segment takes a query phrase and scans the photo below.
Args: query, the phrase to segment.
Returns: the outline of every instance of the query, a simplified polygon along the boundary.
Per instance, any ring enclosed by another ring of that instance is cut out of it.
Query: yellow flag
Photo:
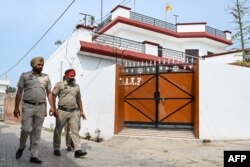
[[[166,11],[172,11],[172,8],[167,2],[166,7]]]

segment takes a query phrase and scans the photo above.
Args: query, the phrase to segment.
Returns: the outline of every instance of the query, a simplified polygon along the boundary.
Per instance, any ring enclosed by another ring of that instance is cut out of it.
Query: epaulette
[[[31,71],[27,71],[29,72],[24,72],[21,74],[25,74],[23,75],[31,73]]]

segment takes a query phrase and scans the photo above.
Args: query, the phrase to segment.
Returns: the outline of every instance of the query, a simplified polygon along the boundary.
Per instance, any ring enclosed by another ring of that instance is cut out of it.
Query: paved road
[[[116,136],[109,140],[104,142],[98,143],[86,140],[82,140],[82,149],[87,150],[88,155],[82,159],[74,159],[74,151],[70,152],[66,151],[64,137],[62,137],[62,157],[57,157],[53,155],[52,141],[53,133],[48,131],[43,130],[42,134],[41,145],[39,154],[39,158],[43,160],[43,164],[39,165],[29,163],[30,153],[29,149],[25,149],[22,157],[18,160],[15,159],[15,153],[18,147],[20,129],[20,125],[13,125],[0,122],[0,167],[35,167],[39,166],[48,167],[122,167],[198,167],[208,167],[223,166],[223,150],[250,150],[250,140],[246,141],[213,141],[207,145],[198,140],[188,140],[180,139],[182,140],[158,138],[142,138],[132,137]]]

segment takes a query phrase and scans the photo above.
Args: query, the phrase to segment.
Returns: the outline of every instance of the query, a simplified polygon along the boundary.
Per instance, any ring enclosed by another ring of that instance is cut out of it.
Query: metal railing
[[[130,19],[132,19],[141,22],[151,25],[161,28],[176,32],[177,32],[177,26],[174,24],[157,19],[147,16],[130,11]],[[223,38],[226,38],[226,36],[224,32],[222,31],[209,26],[206,26],[205,29],[206,32],[213,35]],[[104,21],[97,25],[96,32],[97,32],[105,26],[112,21],[112,15],[110,14]]]
[[[98,24],[96,28],[96,32],[97,32],[103,28],[105,26],[112,21],[112,15],[110,14],[106,19],[99,24]]]
[[[207,33],[212,34],[216,36],[223,37],[221,38],[226,38],[226,36],[224,32],[222,31],[209,26],[206,26],[205,28]]]
[[[176,25],[175,25],[171,23],[166,22],[161,20],[150,17],[140,14],[134,12],[130,12],[130,18],[135,20],[138,21],[148,24],[158,27],[165,29],[172,30],[170,31],[175,31],[176,33],[177,29]]]
[[[97,34],[95,39],[93,40],[97,43],[103,45],[107,45],[114,48],[125,49],[135,51],[141,53],[145,53],[145,44],[139,42],[126,39],[109,35],[103,34]],[[201,58],[200,57],[189,55],[183,52],[175,50],[164,48],[158,48],[158,51],[161,53],[158,56],[168,59],[166,63],[194,63],[197,59]]]
[[[145,45],[139,42],[126,39],[109,35],[103,34],[99,35],[98,33],[97,36],[94,40],[95,42],[103,45],[107,45],[113,47],[121,49],[126,49],[131,50],[142,53],[145,53]]]
[[[162,48],[162,57],[167,58],[168,58],[168,61],[172,61],[171,60],[174,62],[169,62],[167,63],[175,63],[175,62],[180,63],[194,63],[198,58],[199,60],[199,57],[186,54],[186,53],[180,51],[164,48]]]

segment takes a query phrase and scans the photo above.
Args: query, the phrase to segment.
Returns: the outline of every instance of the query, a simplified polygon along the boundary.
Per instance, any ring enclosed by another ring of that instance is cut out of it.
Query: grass
[[[244,67],[248,67],[249,69],[250,65],[250,62],[236,61],[238,62],[230,63],[230,64]]]

